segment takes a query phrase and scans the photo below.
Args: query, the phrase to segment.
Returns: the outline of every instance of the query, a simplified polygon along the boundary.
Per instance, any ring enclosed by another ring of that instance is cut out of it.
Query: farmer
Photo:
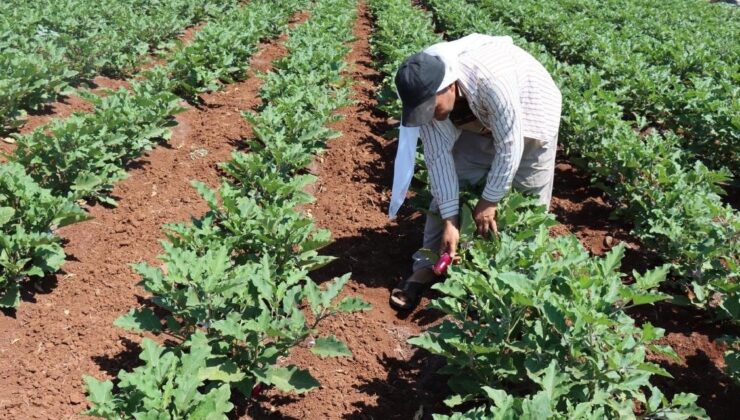
[[[395,166],[393,193],[389,214],[393,218],[403,202],[412,176],[417,137],[421,137],[433,198],[429,211],[440,216],[427,216],[422,247],[454,256],[459,240],[459,183],[475,184],[485,179],[485,188],[473,213],[478,233],[484,235],[497,232],[496,217],[497,204],[511,188],[538,196],[541,203],[549,207],[553,185],[554,167],[561,108],[561,94],[547,71],[537,60],[513,43],[511,38],[473,34],[455,41],[439,43],[407,58],[396,73],[395,84],[403,106],[399,145]],[[390,305],[398,310],[409,310],[417,305],[424,289],[437,279],[431,268],[434,263],[417,251],[414,255],[413,274],[394,289],[390,297]]]

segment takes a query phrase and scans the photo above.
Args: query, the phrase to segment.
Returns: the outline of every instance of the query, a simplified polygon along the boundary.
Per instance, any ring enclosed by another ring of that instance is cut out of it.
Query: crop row
[[[126,165],[160,140],[169,137],[174,115],[182,110],[180,98],[172,92],[184,93],[188,95],[213,89],[244,74],[248,61],[261,39],[278,33],[287,23],[289,17],[297,8],[298,0],[281,0],[279,12],[274,12],[275,3],[267,0],[256,0],[206,25],[190,44],[180,47],[167,63],[146,71],[131,83],[130,89],[121,88],[99,96],[89,93],[80,93],[95,105],[92,113],[76,113],[66,119],[55,121],[26,135],[14,135],[18,147],[7,157],[11,164],[5,170],[16,173],[15,177],[1,180],[8,183],[0,197],[0,208],[13,208],[13,216],[2,217],[2,241],[0,251],[0,303],[6,307],[16,307],[20,299],[18,283],[30,276],[38,276],[55,272],[63,261],[63,254],[59,245],[60,239],[51,232],[64,224],[84,219],[54,214],[51,204],[16,206],[12,204],[36,194],[50,195],[58,207],[77,213],[72,203],[80,199],[91,199],[110,204],[116,204],[110,195],[114,183],[124,178]],[[223,37],[223,42],[212,43],[216,35]],[[39,207],[43,209],[45,217],[38,218]],[[19,181],[11,184],[16,177]]]
[[[129,75],[140,63],[143,57],[153,51],[162,51],[172,46],[171,40],[187,26],[210,17],[216,17],[235,8],[237,2],[233,0],[118,1],[112,0],[93,1],[89,0],[49,0],[32,2],[12,0],[0,3],[0,66],[3,70],[0,80],[0,131],[22,125],[22,116],[28,111],[36,110],[70,90],[70,86],[89,79],[99,73],[118,77]]]
[[[693,171],[681,169],[680,164],[685,158],[679,145],[671,137],[647,136],[641,138],[631,133],[617,114],[588,114],[600,108],[606,110],[609,104],[596,90],[600,85],[592,69],[558,63],[539,46],[521,40],[521,44],[545,64],[561,87],[564,99],[564,116],[561,133],[567,147],[589,159],[588,166],[597,181],[612,184],[606,190],[618,198],[628,213],[617,213],[631,218],[635,223],[635,231],[645,244],[672,265],[694,304],[705,308],[711,300],[717,301],[713,308],[723,318],[729,318],[735,323],[740,317],[740,269],[738,257],[740,253],[740,217],[728,206],[723,206],[710,187],[717,177],[696,161]],[[454,0],[441,9],[441,2],[434,1],[437,12],[444,25],[459,34],[469,29],[491,33],[510,33],[509,28],[492,22],[486,13],[460,0]],[[736,376],[740,365],[734,351],[726,353],[727,373]],[[630,212],[630,206],[636,205],[638,210]],[[674,303],[684,299],[674,297]],[[737,347],[737,338],[732,346]]]
[[[570,63],[584,63],[600,70],[606,83],[602,88],[614,91],[626,114],[645,118],[648,123],[680,133],[685,145],[716,169],[726,166],[736,175],[740,168],[740,33],[735,28],[740,22],[740,13],[730,16],[722,25],[726,32],[721,35],[706,33],[705,28],[712,24],[685,28],[671,21],[650,21],[656,27],[653,35],[645,33],[641,23],[650,20],[642,17],[644,10],[654,7],[643,2],[613,2],[609,4],[591,0],[570,0],[550,2],[502,0],[471,0],[475,6],[507,25],[523,37],[543,45],[559,60]],[[678,21],[693,10],[712,10],[712,6],[705,4],[678,8],[672,15]],[[617,19],[617,24],[580,11],[591,9],[611,12],[610,19]]]
[[[287,57],[275,61],[273,71],[262,76],[264,83],[260,93],[264,103],[259,113],[242,114],[252,124],[254,137],[248,140],[249,153],[237,152],[222,167],[228,176],[216,190],[194,183],[211,210],[191,223],[165,226],[168,240],[163,242],[165,252],[160,258],[166,268],[141,264],[134,266],[142,278],[141,285],[153,295],[148,301],[159,310],[147,306],[134,309],[116,321],[116,325],[136,331],[164,333],[177,341],[163,347],[146,338],[142,341],[141,365],[130,372],[119,371],[117,385],[86,377],[91,414],[112,419],[124,417],[179,418],[224,418],[234,408],[230,401],[232,389],[248,399],[259,394],[266,387],[302,393],[319,385],[308,371],[280,362],[297,345],[308,345],[313,353],[321,357],[351,356],[346,345],[333,336],[316,337],[316,325],[332,315],[370,309],[368,304],[355,297],[337,298],[350,275],[333,280],[322,287],[308,277],[308,273],[333,259],[318,255],[317,250],[329,242],[329,231],[317,229],[311,219],[296,209],[314,199],[303,190],[315,179],[304,171],[327,140],[339,134],[325,126],[337,119],[333,111],[349,103],[350,87],[342,75],[356,11],[354,0],[317,0],[311,9],[309,19],[288,32]]]
[[[576,162],[587,168],[596,184],[605,190],[618,207],[615,216],[634,222],[633,233],[641,239],[643,246],[671,264],[673,273],[678,279],[677,285],[694,297],[692,302],[700,306],[706,306],[716,292],[721,303],[717,309],[725,317],[740,318],[740,295],[737,282],[740,275],[740,218],[730,206],[722,203],[719,183],[727,179],[722,173],[709,170],[699,160],[690,165],[691,158],[683,151],[677,137],[671,133],[639,135],[622,117],[622,110],[613,94],[603,89],[606,84],[597,70],[581,65],[571,65],[559,62],[540,45],[517,37],[510,28],[492,19],[487,12],[462,0],[441,1],[429,0],[428,4],[434,9],[439,22],[452,37],[462,36],[472,31],[498,35],[512,35],[517,44],[532,54],[549,70],[564,96],[560,136],[566,150],[577,155]]]
[[[625,33],[633,34],[634,29],[640,30],[643,35],[655,40],[651,47],[660,50],[659,54],[649,55],[644,57],[651,64],[670,65],[672,71],[684,80],[691,76],[702,74],[714,77],[721,76],[723,63],[731,64],[740,58],[740,51],[735,44],[740,38],[739,14],[737,9],[732,7],[719,7],[708,2],[689,0],[668,0],[655,4],[650,4],[637,0],[607,0],[598,2],[593,0],[564,0],[557,3],[565,10],[580,17],[589,17],[620,30],[625,24],[629,25]],[[645,44],[639,44],[632,47],[634,51],[645,52]]]
[[[671,376],[665,371],[645,358],[648,350],[674,357],[672,349],[653,344],[664,332],[648,323],[639,328],[625,312],[626,308],[663,300],[669,297],[657,290],[669,270],[667,264],[642,274],[634,272],[635,284],[625,285],[618,270],[625,248],[620,245],[602,258],[590,256],[574,235],[550,236],[548,228],[557,222],[534,200],[513,192],[500,206],[496,216],[501,235],[489,239],[475,238],[471,211],[479,195],[467,190],[461,197],[461,242],[471,245],[462,251],[462,263],[451,267],[447,280],[433,287],[443,294],[430,305],[448,315],[445,320],[409,342],[432,353],[444,356],[448,364],[439,372],[450,375],[448,383],[454,394],[444,402],[457,411],[449,418],[634,418],[638,415],[676,418],[705,417],[703,410],[695,405],[696,395],[678,394],[670,401],[648,381],[652,375]],[[378,58],[384,61],[402,59],[397,50],[418,51],[427,46],[424,40],[417,42],[397,36],[400,27],[431,28],[429,15],[404,0],[371,0],[370,5],[377,25],[372,40]],[[386,62],[382,68],[395,69],[398,64]],[[452,7],[447,12],[465,12]]]

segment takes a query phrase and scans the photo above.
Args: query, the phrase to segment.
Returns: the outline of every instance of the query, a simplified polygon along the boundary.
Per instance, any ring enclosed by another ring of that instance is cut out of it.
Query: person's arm
[[[481,102],[488,110],[488,121],[482,121],[491,130],[494,141],[495,154],[485,188],[481,197],[489,203],[498,203],[510,189],[512,183],[521,161],[524,145],[522,126],[522,108],[517,87],[514,83],[491,76],[482,81],[477,92]]]
[[[452,122],[448,119],[443,121],[434,120],[430,123],[423,126],[420,131],[424,152],[424,158],[428,170],[432,195],[435,197],[439,206],[440,214],[443,219],[451,219],[458,215],[459,209],[459,190],[458,179],[452,153],[452,149],[457,139],[459,132]]]

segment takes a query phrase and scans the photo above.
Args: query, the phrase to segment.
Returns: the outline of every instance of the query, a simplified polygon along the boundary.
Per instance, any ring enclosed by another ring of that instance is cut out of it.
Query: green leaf
[[[247,333],[242,325],[240,315],[236,313],[232,312],[224,319],[216,321],[211,324],[211,328],[228,337],[233,337],[240,341],[246,340]]]
[[[15,214],[15,210],[13,208],[9,207],[0,207],[0,226],[2,226],[9,222]]]
[[[198,373],[198,377],[200,381],[219,381],[228,383],[241,381],[246,376],[244,372],[242,372],[234,362],[230,360],[227,360],[215,366],[211,366],[200,369]]]
[[[540,385],[548,400],[551,401],[557,401],[561,396],[566,394],[573,385],[574,384],[568,382],[568,377],[564,374],[559,373],[559,366],[556,360],[552,360],[548,366],[548,367],[541,371],[536,375],[529,374],[530,378],[536,383]]]
[[[161,332],[162,328],[161,321],[151,309],[147,308],[142,308],[140,309],[131,309],[127,314],[120,317],[114,321],[114,325],[127,330],[137,332],[145,331],[156,332]]]
[[[671,359],[677,363],[681,363],[682,361],[680,357],[670,345],[658,345],[652,344],[648,346],[649,350],[660,355],[667,357]]]
[[[13,308],[17,307],[20,302],[20,288],[18,284],[14,282],[11,282],[4,291],[0,289],[0,307],[9,308]]]
[[[514,398],[509,395],[503,390],[495,389],[487,386],[483,386],[482,389],[486,394],[491,401],[493,401],[495,406],[501,410],[505,410],[513,406]]]
[[[87,394],[87,398],[91,404],[91,408],[87,413],[92,415],[103,416],[112,418],[118,414],[115,411],[115,404],[113,392],[113,383],[110,381],[100,381],[95,378],[87,375],[83,377],[85,384]]]
[[[458,299],[462,299],[466,297],[468,292],[467,291],[462,283],[463,282],[452,280],[451,279],[444,282],[435,284],[433,287],[435,289],[446,295],[451,296]]]
[[[155,342],[148,338],[144,338],[141,343],[142,351],[139,356],[140,359],[145,362],[152,366],[157,366],[163,353],[164,353],[165,349],[164,347],[160,346]]]
[[[425,332],[418,336],[410,337],[407,341],[407,343],[426,350],[432,353],[437,354],[445,354],[444,350],[440,344],[440,340],[436,336],[429,333],[429,332]]]
[[[652,270],[646,271],[644,275],[642,275],[635,271],[633,273],[635,280],[635,287],[639,290],[646,291],[657,287],[664,281],[671,266],[668,264],[663,265]]]
[[[651,293],[649,294],[636,294],[632,296],[632,300],[635,305],[651,304],[652,303],[662,301],[670,298],[670,295],[661,293]]]
[[[695,297],[695,302],[700,303],[704,303],[707,299],[707,288],[704,286],[695,281],[691,282],[693,293],[694,291]]]
[[[349,279],[350,275],[349,273],[335,279],[328,283],[327,287],[321,292],[321,302],[324,307],[329,307],[333,299],[337,297]]]
[[[322,357],[338,357],[342,356],[346,357],[350,357],[353,355],[346,345],[346,344],[338,340],[335,336],[331,335],[331,336],[317,338],[313,347],[311,348],[311,352]]]
[[[254,371],[256,377],[266,384],[273,385],[282,391],[291,392],[303,393],[315,388],[320,385],[316,379],[312,377],[308,371],[299,369],[294,366],[283,367],[273,366],[269,366],[265,371]]]
[[[531,293],[532,289],[532,282],[527,276],[517,272],[505,272],[497,275],[497,279],[499,280],[508,286],[514,291],[525,295]]]
[[[466,204],[461,205],[460,223],[460,235],[470,238],[474,235],[476,231],[476,227],[475,223],[470,206]]]
[[[92,174],[86,173],[80,173],[76,178],[72,186],[72,190],[81,193],[81,197],[82,196],[89,194],[95,191],[99,186],[103,184],[103,180],[99,177]]]
[[[451,396],[444,400],[444,404],[448,407],[455,407],[461,404],[465,401],[461,395],[456,394]]]
[[[214,420],[227,419],[227,414],[233,410],[234,406],[230,401],[231,395],[231,390],[229,386],[225,384],[217,388],[212,390],[200,401],[198,405],[186,418],[197,420]]]
[[[625,252],[625,244],[620,242],[618,245],[613,248],[601,259],[601,263],[604,270],[605,275],[614,271],[618,269],[620,265],[621,261],[624,256]]]
[[[638,369],[665,377],[674,378],[669,372],[662,368],[657,365],[650,363],[642,363],[637,366],[637,370]]]
[[[216,196],[216,192],[203,182],[199,181],[192,181],[191,184],[197,191],[201,196],[209,205],[212,210],[216,210],[218,207],[218,201]]]
[[[566,331],[567,327],[565,316],[562,312],[548,301],[543,304],[543,310],[547,319],[555,328],[558,332],[563,333]]]
[[[740,293],[734,293],[736,294],[726,296],[720,305],[727,313],[731,318],[736,320],[740,318]]]
[[[551,417],[553,413],[552,412],[551,407],[554,401],[549,398],[546,392],[540,391],[531,398],[522,401],[522,408],[523,418],[536,419],[546,419]]]
[[[321,304],[321,292],[318,286],[314,282],[310,281],[305,284],[303,288],[304,295],[305,295],[313,314],[318,315],[322,309]]]
[[[352,296],[343,298],[336,307],[337,311],[345,313],[350,313],[363,311],[367,311],[372,309],[372,305],[367,302],[359,297]]]

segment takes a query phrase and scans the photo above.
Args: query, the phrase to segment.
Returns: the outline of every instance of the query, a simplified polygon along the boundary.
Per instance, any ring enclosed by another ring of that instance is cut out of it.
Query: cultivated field
[[[124,0],[7,0],[0,9],[0,419],[80,418],[87,414],[112,419],[303,418],[415,419],[733,418],[740,392],[740,203],[736,176],[740,171],[740,7],[696,0],[555,0]],[[548,212],[529,197],[512,192],[497,209],[498,237],[478,238],[466,218],[478,195],[468,190],[462,196],[462,235],[469,248],[413,312],[399,314],[388,306],[389,291],[411,272],[411,256],[420,245],[429,189],[420,152],[410,200],[393,222],[387,218],[400,107],[393,85],[394,72],[407,56],[443,39],[452,40],[474,32],[509,37],[545,65],[564,96],[552,206]]]

